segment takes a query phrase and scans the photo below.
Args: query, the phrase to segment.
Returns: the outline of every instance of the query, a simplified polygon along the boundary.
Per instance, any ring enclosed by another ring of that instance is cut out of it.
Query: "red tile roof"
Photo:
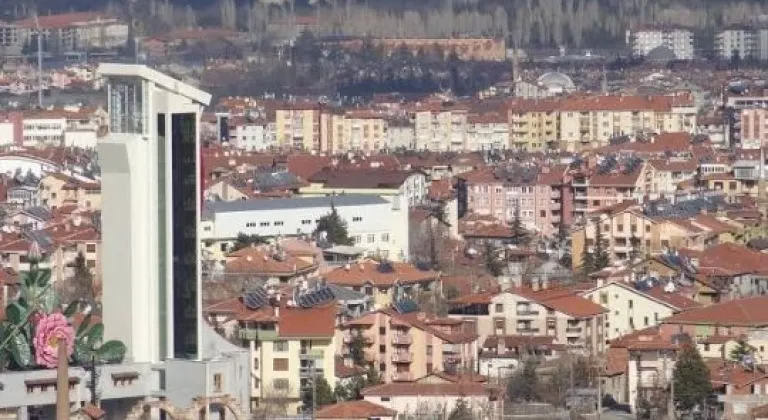
[[[681,310],[686,310],[694,308],[698,308],[702,306],[702,304],[686,297],[679,293],[675,292],[665,292],[663,285],[659,285],[645,292],[648,295]]]
[[[363,389],[362,396],[429,396],[436,397],[448,395],[453,396],[471,396],[492,395],[494,390],[486,384],[466,381],[457,383],[451,382],[446,383],[428,384],[412,382],[396,382],[378,385]]]
[[[768,325],[768,296],[755,296],[723,302],[700,308],[694,309],[674,315],[661,321],[665,324],[682,324],[705,325],[734,326],[763,327]]]
[[[301,308],[285,307],[280,309],[278,325],[278,332],[280,337],[291,338],[317,337],[326,338],[330,338],[334,336],[335,330],[335,319],[337,314],[337,310],[335,304],[329,304],[311,308]]]
[[[346,401],[327,406],[321,407],[315,414],[315,418],[342,419],[363,419],[383,417],[395,417],[398,412],[365,400],[358,400],[354,401]]]
[[[375,287],[388,287],[392,286],[397,282],[404,284],[437,280],[441,273],[431,270],[422,270],[408,263],[400,262],[388,262],[392,270],[379,270],[380,263],[371,260],[367,260],[362,262],[349,265],[348,267],[339,267],[326,274],[327,282],[345,286],[359,287],[369,283]]]

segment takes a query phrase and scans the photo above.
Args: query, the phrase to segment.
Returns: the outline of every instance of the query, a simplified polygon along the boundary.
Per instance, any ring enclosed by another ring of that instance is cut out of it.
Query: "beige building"
[[[343,113],[323,113],[321,117],[322,126],[327,128],[321,134],[321,144],[325,147],[321,150],[333,153],[339,153],[353,151],[375,152],[387,147],[386,141],[387,137],[387,121],[385,115],[376,111],[364,110],[350,110]]]
[[[561,148],[571,151],[578,151],[609,144],[611,138],[624,135],[632,136],[638,133],[695,132],[697,110],[690,95],[683,94],[672,96],[607,96],[573,97],[560,100],[560,131]]]
[[[508,120],[510,148],[523,151],[539,151],[559,147],[560,133],[560,101],[550,99],[517,99],[508,103]]]
[[[537,291],[527,288],[518,288],[498,293],[482,293],[463,296],[451,301],[456,307],[449,311],[450,316],[463,321],[468,331],[476,331],[482,340],[491,335],[503,336],[510,335],[551,336],[556,338],[555,342],[583,352],[587,354],[595,355],[603,352],[605,339],[604,326],[604,315],[607,309],[568,290],[543,290]]]
[[[260,289],[261,298],[251,298],[247,297],[230,299],[210,305],[204,309],[205,316],[219,333],[249,349],[253,362],[250,374],[251,386],[251,404],[254,409],[262,409],[273,415],[294,415],[300,413],[302,408],[302,393],[310,391],[313,375],[322,376],[332,387],[335,382],[335,322],[337,311],[335,304],[328,302],[312,307],[301,307],[277,293],[270,295],[264,289]],[[258,307],[253,303],[264,303]]]
[[[98,182],[70,176],[55,172],[47,175],[40,180],[40,204],[54,210],[66,205],[74,205],[81,209],[97,210],[101,209],[101,186]]]
[[[296,150],[317,151],[326,150],[326,145],[321,144],[321,122],[322,106],[316,103],[289,103],[278,108],[275,115],[276,121],[275,127],[276,141],[277,146],[283,149],[290,150]]]
[[[336,342],[340,345],[338,349],[348,366],[352,366],[354,362],[351,350],[356,337],[363,340],[365,362],[371,364],[382,377],[385,382],[395,382],[412,381],[435,372],[441,371],[453,374],[474,371],[477,351],[477,334],[463,332],[461,320],[437,317],[420,312],[400,313],[393,309],[385,309],[369,313],[341,325],[337,332]]]
[[[415,128],[416,148],[420,150],[441,151],[462,151],[467,149],[467,125],[468,107],[460,104],[445,103],[434,100],[417,106],[410,110]]]

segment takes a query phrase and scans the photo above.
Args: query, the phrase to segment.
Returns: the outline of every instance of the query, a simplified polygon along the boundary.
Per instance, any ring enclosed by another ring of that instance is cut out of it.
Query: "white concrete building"
[[[634,55],[645,56],[658,47],[665,47],[671,50],[675,55],[676,59],[683,60],[692,60],[694,57],[694,37],[692,31],[684,28],[649,28],[627,33],[627,42],[632,48]]]
[[[753,29],[745,27],[735,27],[723,30],[717,33],[715,37],[715,48],[719,57],[725,60],[729,60],[738,57],[742,59],[749,58],[757,58],[757,38],[756,33]]]
[[[496,150],[508,148],[509,140],[509,127],[506,114],[490,113],[481,115],[476,114],[468,116],[467,133],[467,149],[473,151]]]
[[[764,61],[768,61],[768,28],[760,28],[756,30],[755,36],[756,38],[757,50],[755,56],[758,60]]]
[[[67,127],[67,121],[65,117],[55,118],[44,117],[40,118],[34,117],[25,117],[23,121],[22,132],[24,146],[40,146],[44,145],[55,146],[59,146],[63,143],[64,137],[64,133]]]
[[[199,148],[199,124],[202,107],[209,103],[211,95],[145,66],[117,64],[102,64],[98,72],[107,79],[110,135],[99,144],[98,151],[102,172],[102,269],[105,286],[103,291],[105,338],[121,340],[127,345],[129,360],[155,362],[173,358],[196,359],[202,351],[200,248],[198,244],[198,225],[201,202]]]
[[[236,121],[234,125],[230,125],[230,143],[236,148],[248,151],[263,151],[276,144],[268,142],[267,131],[267,121],[249,121],[243,120],[241,121]]]
[[[15,127],[13,122],[7,121],[0,121],[0,146],[10,145],[14,143],[14,133]]]
[[[201,228],[201,238],[204,242],[213,243],[233,242],[239,233],[269,237],[301,235],[313,235],[319,219],[329,213],[333,204],[342,219],[347,223],[348,233],[355,241],[356,246],[367,250],[369,255],[381,255],[394,260],[407,260],[409,247],[409,223],[407,206],[397,207],[392,203],[381,197],[374,195],[343,195],[331,197],[306,197],[294,198],[242,200],[229,202],[207,202]]]
[[[404,123],[400,121],[389,121],[388,123],[386,135],[386,148],[391,150],[400,148],[408,150],[416,149],[416,140],[415,129],[413,125],[408,123]]]

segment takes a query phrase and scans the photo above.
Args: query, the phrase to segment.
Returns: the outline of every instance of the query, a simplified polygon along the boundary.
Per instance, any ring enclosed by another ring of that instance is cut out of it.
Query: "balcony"
[[[358,337],[362,338],[362,339],[365,344],[369,344],[373,343],[373,339],[367,334],[349,333],[348,333],[343,336],[343,341],[345,344],[349,344],[353,342]]]
[[[452,355],[459,354],[461,351],[461,345],[455,344],[443,344],[442,349],[443,356],[444,355]]]
[[[518,326],[517,331],[520,334],[537,334],[540,330],[539,328],[531,327],[522,327]]]
[[[582,332],[582,327],[567,327],[566,330],[566,335],[580,335]]]
[[[391,378],[393,382],[413,381],[414,379],[413,374],[409,372],[397,372],[392,374]]]
[[[238,335],[241,340],[252,341],[274,341],[278,339],[278,334],[276,330],[264,330],[252,328],[241,328],[238,333]]]
[[[408,352],[396,352],[392,354],[392,362],[395,363],[411,363],[412,361],[412,353]]]
[[[315,360],[324,358],[324,349],[320,348],[300,348],[300,359],[311,360]]]
[[[314,376],[323,376],[324,372],[322,367],[314,366],[303,366],[301,367],[300,368],[300,377],[304,378],[308,378],[312,377],[313,371],[314,369]]]
[[[410,335],[401,334],[397,334],[392,336],[392,344],[397,345],[409,345],[412,343],[412,339]]]
[[[516,312],[517,316],[538,316],[540,311],[527,308],[518,308]]]

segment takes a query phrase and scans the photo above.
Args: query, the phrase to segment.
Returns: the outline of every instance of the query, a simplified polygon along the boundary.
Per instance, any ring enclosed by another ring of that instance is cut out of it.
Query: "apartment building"
[[[408,206],[397,208],[390,202],[381,197],[373,195],[350,194],[332,197],[307,197],[239,200],[228,202],[212,202],[206,203],[201,222],[201,240],[213,247],[231,246],[240,233],[270,237],[304,235],[313,235],[319,219],[329,214],[333,206],[348,226],[348,234],[355,240],[355,245],[371,256],[375,255],[393,260],[407,260],[409,253],[408,222]]]
[[[687,94],[680,94],[671,96],[609,96],[571,97],[560,100],[560,148],[570,151],[578,151],[608,145],[611,138],[627,135],[632,136],[638,133],[695,132],[697,111],[692,96]]]
[[[692,201],[690,205],[694,209],[687,213],[682,211],[675,213],[674,207],[669,211],[660,214],[645,210],[640,206],[632,202],[626,202],[594,213],[580,225],[573,229],[571,234],[572,246],[572,263],[574,269],[581,267],[585,252],[592,250],[595,245],[598,223],[605,247],[612,261],[626,260],[632,256],[658,255],[672,248],[689,248],[701,249],[716,244],[732,240],[731,233],[739,227],[725,218],[714,215],[700,214],[696,204]],[[688,203],[683,203],[680,207],[685,207]]]
[[[557,344],[565,345],[575,351],[581,351],[586,354],[597,355],[603,351],[605,342],[604,319],[607,309],[567,289],[546,289],[547,284],[542,284],[543,290],[538,290],[522,287],[496,293],[481,293],[462,296],[452,301],[454,308],[449,311],[450,316],[464,321],[466,331],[476,331],[482,342],[489,336],[523,335],[530,336],[553,336]]]
[[[371,110],[348,110],[341,113],[324,113],[322,119],[329,128],[321,134],[330,138],[320,142],[326,146],[325,150],[331,153],[336,153],[354,151],[375,152],[387,147],[387,122],[385,114]]]
[[[33,16],[13,23],[22,30],[22,37],[25,43],[34,42],[38,23],[42,33],[45,47],[47,51],[58,52],[86,51],[90,48],[111,48],[122,46],[127,42],[129,33],[128,24],[110,16],[104,15],[98,12],[83,12],[40,16],[37,23]]]
[[[757,58],[758,52],[758,41],[757,34],[753,28],[745,26],[733,26],[720,31],[715,36],[715,48],[719,58],[726,60]]]
[[[40,182],[40,187],[39,196],[41,204],[53,210],[68,205],[74,205],[78,208],[92,210],[97,210],[101,209],[101,186],[98,181],[78,176],[69,176],[56,171],[43,177]]]
[[[467,150],[474,151],[497,150],[509,148],[509,127],[507,113],[491,112],[485,113],[477,113],[469,114],[467,118]]]
[[[14,24],[6,22],[0,21],[0,56],[20,55],[23,48],[22,34],[20,28]]]
[[[415,127],[416,148],[420,150],[441,151],[465,151],[467,146],[467,128],[468,106],[461,104],[451,103],[434,100],[417,105],[408,110]]]
[[[629,201],[638,201],[652,190],[653,182],[653,166],[636,159],[632,159],[627,161],[621,162],[614,160],[607,160],[592,169],[578,170],[570,172],[571,185],[573,190],[573,214],[574,220],[582,220],[590,213],[602,208],[616,205]]]
[[[400,149],[409,150],[413,150],[417,149],[416,140],[415,126],[410,120],[396,119],[391,118],[386,121],[387,126],[385,143],[387,150],[395,150]]]
[[[270,133],[270,123],[263,119],[250,119],[243,117],[230,117],[226,120],[229,125],[229,141],[231,145],[238,149],[246,151],[264,151],[276,146],[274,137],[274,133]]]
[[[365,358],[382,377],[385,382],[410,382],[436,372],[445,372],[451,374],[469,373],[474,372],[477,352],[477,334],[463,332],[461,320],[438,317],[420,312],[400,312],[395,309],[382,309],[367,314],[342,324],[337,332],[336,342],[341,345],[338,349],[348,366],[352,364],[350,344],[361,336],[365,347],[364,352]]]
[[[642,291],[627,283],[611,281],[606,283],[599,280],[596,287],[582,292],[580,295],[610,310],[604,314],[605,326],[605,333],[604,337],[606,341],[616,339],[632,332],[659,325],[663,319],[681,311],[699,307],[700,304],[687,298],[676,292],[676,286],[672,283]]]
[[[323,124],[321,124],[322,105],[315,103],[291,103],[279,106],[275,112],[275,133],[277,146],[284,149],[290,150],[323,151],[327,150],[327,145],[321,142]]]
[[[318,292],[314,290],[302,292],[295,288],[292,296],[283,297],[279,292],[274,293],[262,288],[255,288],[240,297],[226,300],[207,306],[204,313],[209,322],[221,334],[240,344],[249,350],[253,362],[248,376],[251,384],[251,403],[253,407],[272,404],[284,408],[282,415],[294,415],[303,412],[302,396],[307,392],[311,392],[313,377],[322,377],[330,384],[335,384],[335,322],[337,314],[336,305],[326,298],[319,303],[311,303],[302,298]]]
[[[635,55],[642,56],[647,56],[652,51],[660,47],[665,47],[672,51],[678,60],[692,60],[694,57],[694,36],[692,31],[684,28],[664,27],[648,27],[627,32],[627,41],[630,45]]]
[[[401,262],[364,260],[359,262],[338,267],[324,275],[328,283],[348,288],[371,297],[376,308],[385,308],[393,304],[398,297],[397,293],[401,292],[410,297],[415,298],[422,294],[439,293],[442,289],[440,278],[440,273],[421,265],[415,266],[409,263]]]
[[[509,102],[507,106],[510,148],[523,151],[539,151],[556,148],[560,145],[561,136],[560,129],[560,116],[561,104],[559,100],[549,99],[516,99]]]
[[[741,135],[741,148],[746,149],[759,149],[768,145],[768,109],[758,108],[741,110],[739,117],[740,121]]]

